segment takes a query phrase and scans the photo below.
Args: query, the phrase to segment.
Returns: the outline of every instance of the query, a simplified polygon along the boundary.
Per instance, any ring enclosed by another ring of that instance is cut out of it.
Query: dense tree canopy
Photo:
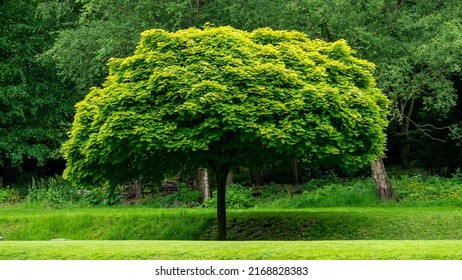
[[[385,140],[384,129],[386,125],[386,97],[376,88],[372,74],[374,65],[352,56],[352,51],[343,40],[330,44],[320,41],[311,41],[301,33],[260,29],[248,34],[229,27],[217,28],[191,29],[170,33],[160,30],[145,31],[133,57],[110,61],[110,74],[103,88],[94,88],[79,105],[70,140],[65,144],[65,153],[69,163],[65,174],[78,183],[96,183],[103,178],[115,183],[139,177],[149,177],[155,170],[162,170],[167,162],[179,166],[187,159],[202,166],[208,160],[232,164],[243,164],[260,157],[279,155],[287,157],[309,155],[315,163],[352,169],[368,164],[382,153]]]
[[[77,100],[72,88],[63,84],[54,72],[51,62],[44,60],[38,60],[37,56],[52,45],[53,41],[51,30],[58,26],[54,20],[43,18],[37,13],[38,1],[5,1],[0,3],[0,150],[0,167],[5,165],[20,166],[24,159],[32,159],[42,166],[47,159],[61,157],[60,151],[62,143],[66,138],[74,112],[73,105]]]
[[[172,33],[158,29],[144,32],[133,56],[109,61],[110,73],[103,88],[94,88],[78,106],[70,140],[63,147],[68,164],[64,175],[78,185],[105,184],[119,184],[131,179],[150,178],[187,163],[188,167],[209,165],[215,172],[218,184],[219,220],[224,200],[225,175],[232,166],[249,165],[252,161],[307,156],[312,159],[312,163],[352,170],[367,164],[383,153],[385,141],[384,130],[387,124],[387,99],[375,85],[372,63],[353,57],[353,52],[344,41],[329,43],[318,40],[312,41],[300,32],[275,31],[271,29],[258,29],[250,33],[227,27],[207,27],[203,30],[192,28]]]
[[[405,167],[415,164],[449,175],[462,164],[461,134],[461,66],[462,2],[458,0],[441,1],[405,0],[286,0],[129,0],[68,0],[20,1],[0,0],[1,26],[0,53],[1,57],[0,96],[0,128],[2,132],[0,139],[0,173],[4,165],[20,166],[23,159],[33,159],[41,164],[50,158],[60,157],[59,148],[70,125],[75,105],[92,86],[100,86],[108,74],[107,61],[110,57],[125,57],[132,54],[143,30],[155,28],[173,31],[190,27],[202,27],[207,21],[217,26],[230,26],[249,31],[263,27],[285,30],[296,30],[307,34],[309,38],[317,38],[332,42],[343,39],[357,51],[356,55],[376,64],[377,85],[389,98],[392,121],[388,131],[387,163],[400,163]]]
[[[371,1],[321,0],[268,1],[264,0],[211,0],[189,1],[180,0],[134,1],[111,1],[85,0],[80,14],[79,27],[62,31],[54,46],[48,53],[56,62],[62,76],[76,82],[83,90],[101,83],[106,75],[105,61],[110,57],[125,57],[134,49],[139,33],[144,29],[159,28],[171,31],[194,26],[199,27],[209,21],[217,26],[229,25],[247,31],[269,26],[274,29],[297,30],[305,33],[311,38],[318,38],[329,41],[344,39],[357,51],[357,55],[376,64],[377,85],[391,100],[390,110],[393,121],[388,132],[389,144],[388,154],[391,159],[395,154],[402,166],[407,167],[416,156],[428,154],[428,150],[452,148],[442,157],[441,165],[451,164],[444,158],[456,156],[460,150],[449,136],[459,137],[457,126],[460,120],[454,108],[458,99],[455,83],[460,82],[461,42],[461,2],[457,0],[437,1],[375,0]],[[417,153],[411,153],[411,143]],[[455,164],[451,161],[452,170]]]

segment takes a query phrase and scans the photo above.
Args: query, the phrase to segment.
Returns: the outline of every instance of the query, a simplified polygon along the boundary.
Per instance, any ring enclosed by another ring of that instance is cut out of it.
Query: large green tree
[[[53,44],[53,31],[59,27],[59,20],[55,17],[43,17],[39,8],[40,1],[13,1],[7,0],[0,2],[0,143],[0,169],[6,165],[19,167],[24,159],[33,159],[40,165],[44,164],[47,159],[60,157],[60,151],[62,143],[67,137],[66,133],[70,127],[74,111],[73,105],[77,100],[71,87],[64,84],[54,73],[52,65],[46,60],[40,60],[36,57]],[[59,13],[55,6],[54,13]]]
[[[368,164],[384,151],[385,137],[384,130],[387,124],[387,99],[375,85],[373,75],[374,65],[353,56],[353,52],[343,40],[332,43],[310,40],[303,33],[259,29],[249,33],[229,27],[207,27],[202,30],[193,28],[172,33],[158,29],[144,32],[133,56],[109,61],[110,73],[102,88],[93,88],[83,101],[78,104],[70,139],[64,146],[65,158],[69,161],[64,175],[78,185],[110,184],[114,185],[140,178],[152,178],[183,165],[195,167],[208,165],[215,173],[218,190],[218,203],[219,239],[226,239],[225,184],[228,171],[232,166],[245,165],[256,160],[267,161],[309,156],[314,164],[353,170]]]
[[[376,75],[378,85],[391,101],[391,114],[393,121],[389,134],[390,141],[398,144],[389,147],[399,150],[389,152],[398,154],[402,167],[409,168],[411,159],[411,146],[418,147],[419,143],[431,144],[427,140],[444,142],[451,130],[449,126],[444,125],[446,135],[442,135],[441,122],[456,104],[458,98],[454,82],[460,81],[462,54],[462,2],[457,0],[444,1],[402,0],[374,0],[370,1],[330,0],[325,1],[315,0],[307,0],[291,6],[301,14],[305,14],[304,18],[298,17],[302,30],[314,36],[328,40],[346,39],[361,57],[373,62],[377,65]],[[458,118],[444,123],[453,124],[459,122]]]
[[[270,27],[274,29],[297,30],[306,33],[311,38],[318,38],[328,41],[344,39],[357,51],[357,56],[377,64],[376,74],[378,87],[391,99],[392,124],[389,130],[389,154],[398,154],[403,167],[408,167],[412,158],[411,146],[425,150],[425,146],[435,147],[428,139],[445,141],[450,133],[455,131],[452,125],[460,121],[456,114],[447,115],[458,101],[454,83],[460,82],[461,34],[462,2],[457,0],[442,1],[406,0],[290,0],[286,1],[248,0],[162,0],[150,1],[144,0],[122,1],[80,0],[83,5],[78,27],[62,31],[54,46],[48,53],[55,61],[63,77],[76,82],[84,92],[92,86],[101,84],[107,74],[106,62],[109,57],[125,57],[133,51],[141,31],[150,28],[160,28],[171,31],[192,26],[201,26],[207,21],[219,26],[228,25],[248,31],[263,27]]]

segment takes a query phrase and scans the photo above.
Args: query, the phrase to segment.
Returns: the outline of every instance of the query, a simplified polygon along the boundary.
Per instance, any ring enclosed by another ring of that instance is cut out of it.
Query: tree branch
[[[436,130],[449,130],[449,132],[453,133],[455,132],[454,127],[459,124],[462,124],[462,121],[446,126],[441,127],[437,127],[431,124],[418,124],[412,120],[412,119],[405,115],[402,116],[407,120],[407,121],[411,123],[422,133],[426,136],[435,141],[440,141],[438,142],[446,143],[449,138],[449,136],[448,136],[444,139],[436,138],[429,134],[430,133]]]

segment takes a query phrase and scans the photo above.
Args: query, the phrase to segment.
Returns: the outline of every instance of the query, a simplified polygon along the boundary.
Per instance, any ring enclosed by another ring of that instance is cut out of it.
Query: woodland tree
[[[74,111],[73,106],[78,99],[72,87],[62,83],[60,78],[58,78],[50,61],[38,59],[39,55],[53,44],[53,31],[59,27],[59,21],[54,18],[42,17],[39,1],[7,1],[0,2],[0,146],[0,172],[3,166],[20,167],[22,162],[27,159],[36,161],[39,166],[43,166],[47,159],[61,157],[60,151],[62,143],[67,137],[67,132],[70,127]],[[60,13],[56,8],[54,13]]]

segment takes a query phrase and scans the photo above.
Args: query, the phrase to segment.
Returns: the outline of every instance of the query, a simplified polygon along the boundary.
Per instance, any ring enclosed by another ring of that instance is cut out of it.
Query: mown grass
[[[453,207],[346,207],[340,208],[280,209],[240,209],[228,211],[228,239],[233,240],[247,241],[254,240],[455,240],[462,239],[462,208]],[[216,240],[216,214],[214,209],[158,209],[143,207],[111,207],[52,209],[29,209],[13,208],[0,208],[0,234],[6,241],[21,240],[49,240],[57,238],[65,238],[75,240]]]
[[[373,241],[244,241],[217,242],[209,241],[5,241],[0,243],[0,259],[17,260],[52,260],[56,259],[65,260],[104,260],[108,259],[125,260],[258,260],[262,259],[269,260],[405,260],[458,260],[462,259],[462,241],[447,240],[439,241],[400,241],[377,240]]]

